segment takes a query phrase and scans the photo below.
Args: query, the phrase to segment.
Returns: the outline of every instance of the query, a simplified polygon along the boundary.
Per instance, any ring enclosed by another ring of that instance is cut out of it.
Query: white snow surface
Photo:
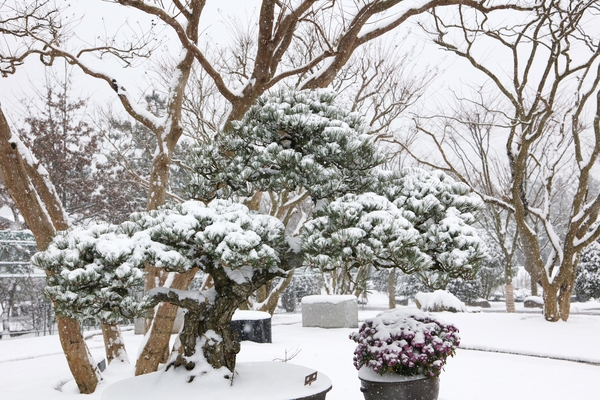
[[[267,312],[260,311],[246,310],[238,310],[233,314],[232,319],[233,321],[242,320],[259,320],[270,319],[271,315]]]
[[[538,311],[524,314],[487,313],[433,313],[442,319],[460,328],[461,344],[455,356],[449,359],[440,377],[440,400],[501,400],[542,399],[546,400],[595,399],[600,391],[600,366],[545,358],[556,357],[600,363],[600,346],[598,340],[600,329],[600,316],[572,314],[567,322],[548,323]],[[302,328],[301,314],[276,314],[273,318],[273,344],[261,344],[244,341],[238,359],[239,363],[269,361],[286,358],[299,351],[298,355],[289,362],[319,371],[320,379],[327,375],[334,388],[327,394],[327,400],[363,400],[358,374],[351,362],[355,345],[347,336],[356,329]],[[103,381],[93,395],[79,395],[70,374],[57,336],[4,338],[0,342],[0,391],[2,398],[20,400],[36,399],[53,400],[99,400],[110,385],[133,376],[133,365],[112,363],[103,374]],[[370,294],[368,309],[359,311],[359,320],[374,317],[384,309],[387,299],[383,294]],[[132,359],[144,337],[125,331],[124,337],[126,347]],[[104,354],[102,336],[90,337],[87,342],[95,359],[100,361]],[[178,394],[190,389],[189,383],[172,383],[170,396],[160,398],[189,399]],[[255,384],[264,392],[275,393],[281,385],[276,382]],[[600,302],[573,304],[572,310],[600,309]],[[475,351],[468,349],[478,349],[530,354],[536,357],[491,352]],[[169,376],[169,372],[153,375],[165,378]],[[416,310],[412,304],[401,309]],[[253,397],[242,396],[233,398],[253,399]],[[523,310],[519,302],[517,308]]]
[[[350,295],[309,295],[311,296],[306,296],[302,298],[302,304],[328,303],[333,304],[337,304],[349,301],[353,301],[356,300],[356,296]]]

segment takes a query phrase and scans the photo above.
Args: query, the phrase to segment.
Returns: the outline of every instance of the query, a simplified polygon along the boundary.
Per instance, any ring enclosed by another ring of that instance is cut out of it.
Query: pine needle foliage
[[[384,162],[385,158],[367,132],[367,127],[359,114],[349,112],[335,104],[335,94],[330,90],[309,91],[281,91],[273,95],[262,96],[240,121],[234,121],[232,129],[220,134],[214,142],[197,148],[191,152],[189,163],[194,171],[192,179],[187,191],[190,197],[205,201],[215,198],[228,198],[233,195],[250,196],[257,191],[293,191],[299,188],[307,190],[313,199],[334,198],[350,192],[359,193],[368,191],[375,179],[374,167]]]

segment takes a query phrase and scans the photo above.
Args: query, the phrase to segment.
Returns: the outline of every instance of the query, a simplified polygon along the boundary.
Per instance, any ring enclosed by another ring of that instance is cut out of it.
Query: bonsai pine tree
[[[207,205],[193,201],[152,211],[132,214],[129,220],[118,226],[93,227],[89,229],[77,228],[59,234],[45,252],[36,253],[34,265],[57,272],[49,280],[48,294],[57,304],[56,312],[81,319],[91,318],[109,322],[136,315],[140,309],[165,301],[186,309],[183,328],[179,338],[182,346],[182,353],[175,352],[167,367],[185,367],[189,381],[214,369],[229,375],[235,368],[235,359],[240,346],[230,329],[230,321],[235,310],[255,290],[267,280],[285,273],[279,266],[282,258],[287,257],[289,248],[284,239],[282,223],[274,217],[252,213],[243,205],[224,200],[216,200]],[[213,277],[214,287],[205,290],[187,291],[162,287],[151,290],[147,299],[136,302],[127,289],[142,282],[142,270],[145,265],[152,265],[170,272],[201,271]]]
[[[93,265],[118,265],[138,270],[149,264],[171,272],[201,271],[211,276],[215,286],[194,291],[156,288],[149,291],[150,303],[167,302],[186,309],[180,338],[182,350],[171,357],[167,367],[184,368],[188,381],[215,370],[230,377],[234,371],[239,345],[230,329],[230,321],[235,310],[257,289],[274,278],[284,276],[287,270],[302,265],[303,256],[306,264],[331,269],[344,268],[351,274],[361,266],[398,267],[408,272],[430,271],[437,274],[459,275],[461,268],[470,271],[478,256],[483,257],[483,248],[468,226],[470,207],[467,191],[411,192],[406,196],[402,188],[393,188],[393,196],[381,188],[410,181],[412,174],[388,175],[375,168],[385,159],[368,135],[360,118],[335,106],[331,91],[279,92],[261,99],[232,130],[220,134],[213,145],[202,146],[193,152],[191,163],[194,174],[188,189],[191,196],[211,203],[192,201],[132,215],[130,220],[101,234],[94,248]],[[285,226],[278,218],[253,211],[231,199],[254,195],[259,191],[305,191],[313,200],[316,212],[313,220],[305,224],[300,237],[286,236]],[[69,283],[79,275],[86,278],[87,252],[73,252],[68,257],[58,258],[55,264],[79,266],[60,272]],[[444,175],[428,175],[423,171],[418,177],[428,184],[441,181],[452,188],[449,178]],[[107,287],[111,285],[90,272],[91,280]],[[59,235],[52,248],[64,248]],[[420,220],[419,212],[430,212],[428,219]],[[113,246],[104,246],[103,238],[114,240]],[[432,250],[431,241],[445,248]],[[439,207],[439,217],[430,209]],[[117,248],[119,252],[101,250]]]
[[[324,272],[329,272],[332,276],[328,291],[333,294],[342,294],[349,293],[360,294],[361,278],[367,278],[367,268],[371,266],[378,268],[399,267],[406,273],[414,273],[427,267],[432,260],[419,249],[420,234],[404,216],[402,211],[384,197],[370,192],[358,195],[349,194],[333,201],[326,205],[323,210],[317,212],[315,218],[305,224],[301,232],[303,250],[305,254],[304,264]]]
[[[381,171],[376,191],[392,201],[398,208],[403,210],[403,214],[419,233],[420,237],[419,244],[421,251],[431,257],[429,266],[416,272],[423,284],[432,289],[444,289],[450,279],[457,278],[473,279],[479,267],[487,258],[487,248],[473,226],[475,222],[474,213],[480,209],[483,204],[480,198],[471,194],[469,185],[454,180],[442,171],[428,171],[418,168],[407,168],[399,171]]]
[[[245,115],[242,120],[233,122],[233,128],[220,134],[213,143],[198,147],[192,152],[188,161],[194,171],[188,190],[189,197],[203,201],[234,196],[252,196],[258,191],[293,191],[299,189],[308,191],[313,200],[332,199],[350,192],[361,193],[370,190],[376,179],[376,166],[384,162],[385,158],[368,134],[366,125],[360,116],[334,104],[335,94],[330,90],[310,91],[282,91],[269,96],[263,96]]]

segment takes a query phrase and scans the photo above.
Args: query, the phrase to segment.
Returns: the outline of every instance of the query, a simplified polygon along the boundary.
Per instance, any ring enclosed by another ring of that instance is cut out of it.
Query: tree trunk
[[[215,292],[211,292],[211,299],[201,297],[197,299],[185,296],[180,299],[179,292],[172,291],[168,292],[160,291],[153,294],[155,300],[179,305],[187,310],[184,317],[184,324],[179,336],[182,351],[173,356],[167,366],[167,370],[172,366],[176,368],[182,367],[191,372],[187,376],[188,383],[212,369],[226,368],[228,378],[235,370],[236,356],[241,348],[230,325],[233,314],[239,305],[244,302],[253,291],[254,285],[250,284],[232,284],[225,276],[221,276]],[[219,271],[220,275],[226,275]]]
[[[261,307],[257,311],[267,312],[272,315],[273,315],[275,311],[278,304],[279,299],[281,295],[290,284],[292,281],[295,269],[291,269],[288,273],[286,278],[282,281],[274,288],[269,292],[267,297]]]
[[[230,326],[232,317],[238,306],[243,300],[219,295],[215,299],[214,304],[207,305],[196,310],[187,310],[184,319],[184,327],[180,335],[183,353],[177,355],[172,363],[168,367],[172,365],[176,367],[183,366],[190,371],[195,369],[198,358],[197,352],[202,351],[203,356],[213,369],[218,369],[224,367],[231,372],[235,372],[236,356],[240,349],[240,345]],[[189,379],[190,383],[196,376],[201,376],[204,371],[196,369]],[[198,350],[196,346],[202,347]]]
[[[534,296],[539,296],[538,291],[538,285],[536,279],[532,276],[534,275],[530,275],[530,279],[531,295]]]
[[[172,333],[173,325],[177,312],[178,307],[169,303],[163,303],[158,306],[153,319],[151,328],[148,333],[149,337],[137,360],[136,365],[135,376],[157,371],[159,363],[166,361],[164,355],[169,353],[169,341]],[[185,273],[176,274],[170,287],[174,289],[184,290],[188,288],[192,281],[198,269],[195,268]]]
[[[570,315],[570,310],[571,298],[573,287],[573,285],[567,285],[562,285],[559,293],[558,300],[560,319],[566,322]]]
[[[68,363],[70,370],[81,394],[90,394],[94,392],[99,380],[100,372],[95,365],[92,366],[93,361],[90,355],[89,351],[81,333],[79,322],[75,319],[63,317],[57,315],[56,320],[58,328],[60,342]]]
[[[101,326],[105,347],[107,366],[114,360],[129,364],[129,361],[120,330],[118,324],[113,324],[103,323]]]
[[[0,175],[9,194],[35,237],[38,250],[41,251],[47,248],[57,230],[62,230],[68,227],[67,221],[59,200],[41,166],[29,164],[31,157],[24,161],[22,152],[29,152],[19,140],[12,137],[10,129],[3,113],[0,108]],[[92,364],[87,347],[80,331],[79,321],[69,318],[56,316],[60,341],[71,372],[81,394],[89,394],[94,392],[99,380],[99,371]]]
[[[390,309],[392,309],[396,308],[396,303],[395,299],[396,291],[396,270],[392,268],[392,269],[389,270],[388,282],[388,305]]]
[[[513,283],[508,283],[506,284],[505,285],[505,298],[506,312],[509,313],[514,313],[516,312],[514,299],[514,288],[512,284]]]
[[[169,180],[169,175],[171,162],[171,158],[163,152],[155,157],[152,165],[150,178],[149,180],[150,184],[148,196],[147,210],[153,210],[165,204],[167,189],[167,184]]]
[[[549,284],[543,286],[543,295],[544,307],[543,311],[544,317],[547,321],[554,322],[558,321],[560,318],[558,307],[558,289],[553,286]]]

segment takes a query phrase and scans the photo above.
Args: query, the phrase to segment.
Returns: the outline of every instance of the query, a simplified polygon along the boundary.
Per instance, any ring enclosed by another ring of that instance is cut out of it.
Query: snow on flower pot
[[[458,329],[451,324],[447,324],[427,313],[419,311],[409,312],[401,310],[391,310],[379,314],[376,318],[367,319],[361,326],[358,332],[354,332],[350,336],[358,345],[354,353],[354,365],[359,371],[362,391],[366,400],[436,400],[439,392],[439,376],[448,356],[453,356],[459,343]]]

